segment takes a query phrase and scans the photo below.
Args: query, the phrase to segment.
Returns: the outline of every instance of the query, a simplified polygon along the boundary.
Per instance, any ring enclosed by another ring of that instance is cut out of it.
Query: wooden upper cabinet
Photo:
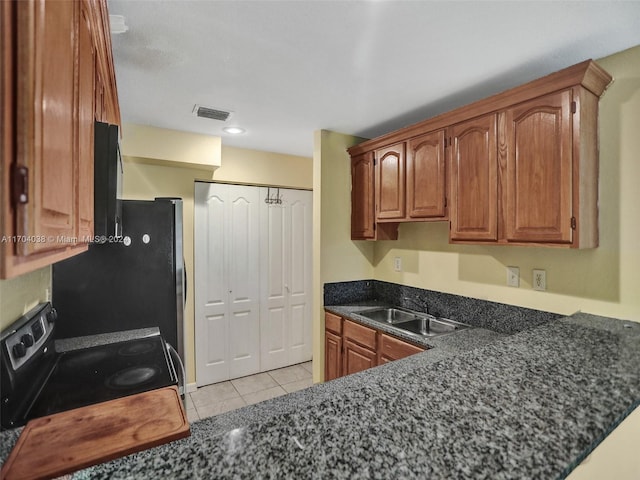
[[[29,202],[17,204],[16,234],[25,241],[16,241],[17,254],[24,255],[57,248],[67,240],[72,244],[76,232],[75,225],[76,206],[74,199],[76,180],[75,160],[73,154],[75,137],[74,111],[75,7],[74,2],[50,2],[40,1],[16,2],[18,39],[17,68],[17,112],[16,133],[19,140],[16,144],[17,165],[29,169]],[[51,45],[56,45],[56,55],[51,54]],[[33,238],[43,241],[26,241]]]
[[[94,43],[92,37],[90,14],[86,3],[82,1],[78,29],[78,141],[78,194],[77,198],[78,206],[78,243],[88,243],[93,235],[94,229],[94,137],[96,68]]]
[[[590,59],[539,79],[349,148],[351,158],[374,150],[376,161],[376,227],[401,222],[450,220],[450,243],[556,246],[576,248],[592,248],[598,246],[598,100],[613,78]]]
[[[445,220],[447,215],[446,210],[446,172],[444,130],[440,130],[372,151],[367,151],[352,157],[352,239],[396,240],[398,233],[399,222]],[[374,189],[370,189],[370,173],[374,174]]]
[[[407,156],[406,160],[407,170],[406,178],[407,196],[407,218],[434,218],[446,216],[445,179],[445,129],[410,139],[407,143]]]
[[[1,161],[2,200],[0,217],[4,241],[0,246],[0,278],[8,278],[40,268],[85,251],[94,229],[93,194],[94,121],[96,117],[96,73],[99,66],[103,79],[109,79],[106,96],[114,119],[119,120],[109,32],[106,0],[51,1],[43,0],[25,0],[18,2],[3,2],[0,11],[2,39],[2,80],[1,85],[3,121],[0,125],[3,155]]]
[[[352,239],[369,239],[374,238],[375,234],[374,228],[375,224],[375,201],[374,197],[375,177],[373,152],[367,152],[351,158],[351,176],[352,180],[351,195],[351,235]]]
[[[497,114],[492,114],[455,125],[448,130],[451,140],[451,210],[450,214],[451,226],[450,239],[455,240],[480,240],[495,241],[498,237],[498,203]]]
[[[375,194],[376,198],[376,221],[391,221],[405,218],[405,142],[392,145],[375,150],[376,170],[375,182],[376,188]]]
[[[568,243],[572,242],[572,112],[572,93],[570,89],[520,104],[506,111],[506,124],[508,143],[506,167],[506,237],[507,241]]]

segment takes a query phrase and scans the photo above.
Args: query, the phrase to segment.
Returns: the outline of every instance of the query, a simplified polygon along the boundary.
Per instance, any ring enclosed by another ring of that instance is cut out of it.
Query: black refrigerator
[[[53,297],[52,302],[58,313],[55,338],[66,338],[150,327],[159,327],[161,334],[178,352],[184,361],[183,320],[186,292],[186,274],[184,268],[182,225],[182,200],[173,198],[157,198],[153,201],[122,200],[122,238],[96,238],[97,242],[90,245],[88,251],[53,265],[52,274]]]

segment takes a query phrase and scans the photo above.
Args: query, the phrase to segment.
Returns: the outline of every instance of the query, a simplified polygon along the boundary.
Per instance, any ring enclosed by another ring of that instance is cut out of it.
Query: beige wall
[[[213,174],[213,181],[220,181],[253,184],[265,184],[286,187],[310,189],[313,187],[313,177],[312,158],[288,155],[224,146],[222,150],[223,163]]]
[[[221,165],[221,138],[217,136],[206,135],[135,124],[123,124],[121,149],[122,155],[144,162],[149,160],[153,161],[162,160],[168,165],[177,167],[192,168],[211,171]]]
[[[637,184],[640,173],[638,158],[640,145],[640,46],[597,61],[616,78],[600,101],[599,131],[600,135],[600,247],[588,250],[573,250],[546,248],[449,245],[447,223],[401,225],[398,242],[376,242],[374,258],[375,278],[387,281],[566,314],[579,310],[602,315],[640,321],[640,215],[638,209],[640,194]],[[533,268],[547,270],[547,292],[538,292],[530,288]],[[519,288],[506,287],[506,269],[507,265],[520,267],[521,283]],[[393,257],[402,257],[404,272],[393,271]]]
[[[142,158],[124,156],[123,197],[129,199],[152,199],[158,196],[174,196],[183,198],[184,229],[183,234],[185,259],[188,277],[188,285],[194,285],[193,249],[194,185],[195,180],[211,181],[211,170],[197,170],[192,165],[182,168],[177,161],[164,159],[157,161],[152,159],[153,149]],[[221,166],[213,172],[213,181],[286,186],[294,188],[312,188],[312,159],[237,148],[223,147]],[[195,383],[194,309],[193,288],[189,288],[185,313],[186,363],[188,383]],[[189,143],[183,143],[185,136],[173,136],[173,141],[177,144],[176,155],[189,150]],[[167,134],[166,130],[158,129],[158,133]],[[156,136],[152,133],[151,138]]]
[[[324,356],[324,326],[322,290],[324,283],[339,281],[367,279],[373,277],[373,264],[374,242],[350,242],[350,184],[351,180],[349,155],[345,150],[350,146],[362,142],[363,138],[322,130],[314,133],[314,222],[313,239],[314,243],[313,286],[314,297],[313,304],[313,359],[313,374],[314,382],[321,382],[324,376],[324,366],[322,360]]]
[[[0,280],[0,331],[7,327],[21,316],[39,303],[49,300],[49,296],[51,291],[51,267],[46,267],[14,278],[5,280]]]

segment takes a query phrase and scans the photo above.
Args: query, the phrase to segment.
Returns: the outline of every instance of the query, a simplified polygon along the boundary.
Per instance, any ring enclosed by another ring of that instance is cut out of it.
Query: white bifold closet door
[[[261,327],[261,371],[270,370],[310,360],[312,353],[311,312],[312,220],[312,192],[287,189],[280,189],[281,204],[263,204],[260,218],[261,240],[260,267],[261,281],[260,295]],[[261,197],[266,199],[267,189],[261,187]]]
[[[261,200],[257,189],[234,185],[197,183],[195,192],[194,233],[195,315],[196,381],[199,386],[252,374],[260,371],[259,306],[259,212]]]
[[[312,192],[280,188],[281,204],[266,204],[267,188],[250,186],[196,182],[195,191],[194,236],[196,383],[201,386],[311,360],[311,264]]]

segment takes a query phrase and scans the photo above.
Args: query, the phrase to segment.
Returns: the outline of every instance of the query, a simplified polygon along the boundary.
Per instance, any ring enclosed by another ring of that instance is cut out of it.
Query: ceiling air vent
[[[193,111],[198,117],[213,119],[213,120],[226,121],[230,117],[231,113],[227,111],[216,109],[211,108],[198,105],[195,105]]]

